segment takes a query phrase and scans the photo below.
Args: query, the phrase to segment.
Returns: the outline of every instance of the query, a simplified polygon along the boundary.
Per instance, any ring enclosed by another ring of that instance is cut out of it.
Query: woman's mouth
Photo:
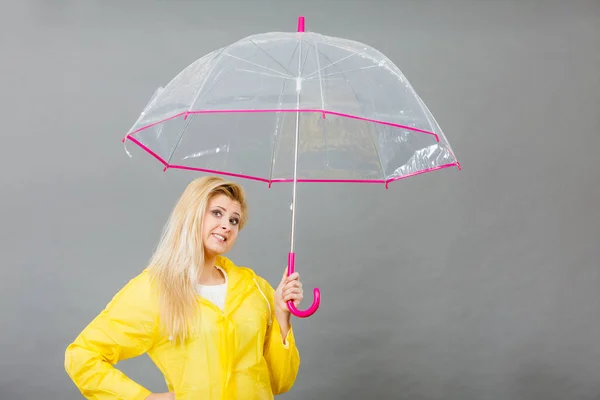
[[[218,240],[221,242],[226,242],[227,240],[227,238],[219,234],[213,233],[212,235]]]

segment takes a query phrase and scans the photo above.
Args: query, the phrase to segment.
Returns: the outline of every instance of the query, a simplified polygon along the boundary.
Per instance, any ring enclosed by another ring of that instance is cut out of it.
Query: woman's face
[[[237,237],[239,230],[239,224],[241,217],[241,208],[239,202],[235,201],[224,195],[221,194],[214,197],[209,201],[206,213],[204,217],[202,233],[202,237],[204,244],[205,256],[212,257],[225,253],[233,246]]]

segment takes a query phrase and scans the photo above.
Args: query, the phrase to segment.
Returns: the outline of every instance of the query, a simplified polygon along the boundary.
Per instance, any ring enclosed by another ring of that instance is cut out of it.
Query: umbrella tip
[[[305,30],[305,20],[304,16],[299,16],[298,21],[298,32],[304,32]]]

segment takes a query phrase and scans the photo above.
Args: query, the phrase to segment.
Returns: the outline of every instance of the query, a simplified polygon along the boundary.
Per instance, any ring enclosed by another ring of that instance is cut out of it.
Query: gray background
[[[284,399],[427,399],[560,400],[600,398],[600,179],[600,3],[596,1],[271,1],[172,1],[2,0],[0,11],[1,214],[0,351],[0,400],[81,399],[63,369],[64,348],[128,279],[139,272],[150,257],[172,205],[194,173],[163,171],[159,164],[129,145],[133,158],[127,157],[120,140],[156,88],[205,53],[256,32],[295,29],[298,15],[306,15],[307,30],[358,40],[378,48],[399,66],[438,119],[464,168],[439,171],[398,182],[386,190],[377,186],[303,185],[298,192],[297,263],[308,293],[317,284],[323,291],[322,307],[311,319],[294,321],[303,362],[295,388]],[[251,220],[230,257],[276,284],[283,271],[288,248],[290,187],[244,182],[250,196]],[[119,364],[126,373],[152,390],[162,391],[166,386],[146,356]]]

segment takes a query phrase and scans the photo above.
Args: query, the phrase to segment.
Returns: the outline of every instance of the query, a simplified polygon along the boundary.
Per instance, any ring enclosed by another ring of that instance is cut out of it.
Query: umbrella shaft
[[[293,191],[292,198],[292,206],[291,229],[290,252],[294,254],[294,243],[295,221],[296,200],[297,178],[297,167],[298,159],[299,125],[299,111],[296,116],[296,121],[295,144],[294,167]]]
[[[295,222],[296,199],[297,179],[297,173],[299,138],[299,126],[300,112],[296,111],[295,138],[294,170],[294,172],[292,202],[291,231],[290,252],[294,254],[294,244]],[[298,60],[298,72],[296,86],[297,99],[296,110],[300,109],[300,102],[302,67],[302,41],[300,37],[299,41],[298,52],[299,55]]]

